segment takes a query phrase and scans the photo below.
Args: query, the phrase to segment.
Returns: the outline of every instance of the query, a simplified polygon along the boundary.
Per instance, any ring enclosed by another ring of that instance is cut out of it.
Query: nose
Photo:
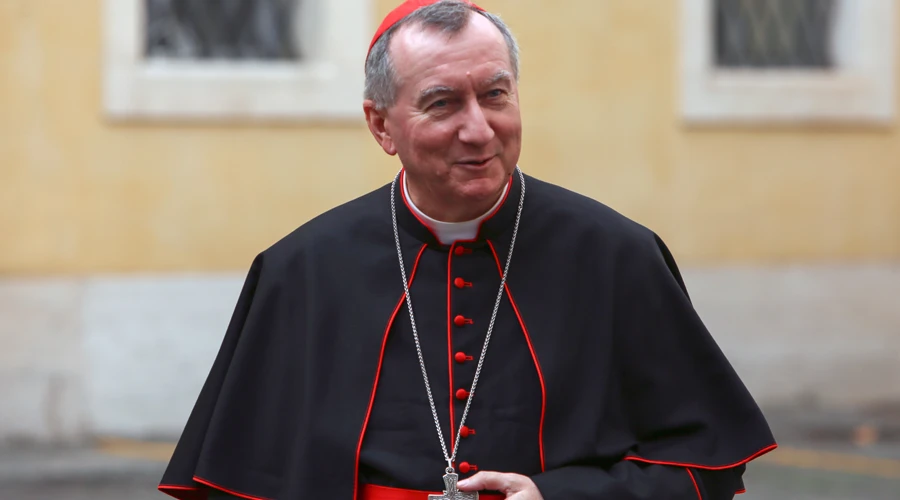
[[[463,121],[458,134],[461,142],[474,145],[486,145],[495,137],[495,133],[482,108],[477,101],[469,104],[463,117]]]

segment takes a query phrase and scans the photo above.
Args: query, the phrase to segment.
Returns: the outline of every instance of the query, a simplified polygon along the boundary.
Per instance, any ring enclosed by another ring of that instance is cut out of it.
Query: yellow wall
[[[837,259],[900,258],[900,126],[885,130],[804,128],[687,130],[677,120],[677,2],[652,0],[482,0],[482,5],[503,15],[517,33],[523,49],[522,101],[526,137],[521,165],[526,172],[595,197],[660,232],[683,263],[742,262]],[[399,166],[373,143],[363,125],[327,126],[158,125],[111,125],[101,115],[101,0],[2,0],[0,8],[0,272],[22,274],[78,273],[115,271],[244,269],[255,253],[317,213],[389,181]],[[378,15],[386,13],[396,0],[378,0]]]

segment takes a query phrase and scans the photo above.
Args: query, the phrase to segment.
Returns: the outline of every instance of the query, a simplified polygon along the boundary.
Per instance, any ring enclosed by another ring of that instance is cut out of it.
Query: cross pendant
[[[450,472],[443,476],[443,480],[445,485],[445,489],[442,495],[429,495],[427,500],[478,500],[479,497],[478,492],[460,492],[457,487],[458,479],[458,474]]]

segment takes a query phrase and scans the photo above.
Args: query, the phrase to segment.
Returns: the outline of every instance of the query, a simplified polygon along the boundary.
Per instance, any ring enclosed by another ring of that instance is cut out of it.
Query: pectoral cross
[[[449,472],[443,476],[445,487],[445,489],[442,495],[429,495],[427,500],[478,500],[478,492],[460,492],[457,487],[458,479],[458,474]]]

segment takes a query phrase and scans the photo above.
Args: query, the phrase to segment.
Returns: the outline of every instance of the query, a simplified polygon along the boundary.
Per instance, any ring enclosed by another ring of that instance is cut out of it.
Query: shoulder
[[[549,230],[567,232],[581,238],[594,238],[602,241],[604,247],[623,247],[630,250],[651,249],[656,246],[657,235],[649,228],[633,220],[607,205],[599,201],[566,188],[534,178],[528,177],[527,181],[526,204],[532,202],[531,208],[537,219],[543,223]]]
[[[543,220],[541,232],[556,235],[583,266],[585,261],[602,262],[606,264],[604,268],[619,286],[643,289],[647,287],[669,286],[687,296],[687,289],[675,258],[662,238],[653,230],[629,218],[603,203],[565,188],[535,179],[528,179],[531,190],[538,220]]]
[[[382,234],[389,234],[390,222],[390,186],[389,184],[328,210],[304,223],[261,252],[258,257],[266,262],[266,267],[282,268],[286,265],[296,264],[313,256],[318,257],[329,252],[337,256],[347,252],[361,252],[374,241],[380,241]]]
[[[609,263],[614,267],[615,273],[628,279],[646,278],[651,275],[668,280],[674,278],[676,283],[685,289],[681,275],[673,255],[661,237],[653,230],[594,199],[563,187],[533,178],[527,178],[526,197],[531,194],[532,210],[542,235],[561,241],[570,248],[577,248],[573,253],[584,259],[593,259]]]

